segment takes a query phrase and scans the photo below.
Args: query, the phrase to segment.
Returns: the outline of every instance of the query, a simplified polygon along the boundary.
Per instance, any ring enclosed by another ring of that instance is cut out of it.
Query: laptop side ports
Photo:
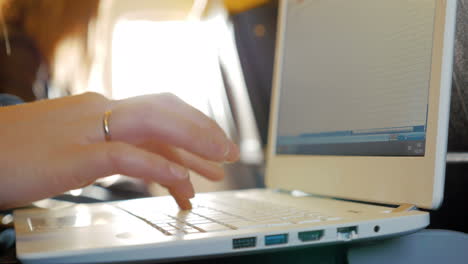
[[[299,240],[303,242],[318,241],[323,237],[324,233],[324,231],[322,230],[316,230],[314,231],[307,231],[299,232],[298,235]]]
[[[337,228],[337,236],[339,240],[346,241],[348,241],[359,238],[358,237],[358,227],[356,226],[351,226],[347,227],[343,227]]]
[[[284,244],[288,243],[288,234],[277,234],[275,235],[271,235],[265,236],[265,246],[269,246],[274,245]]]
[[[255,237],[248,237],[244,238],[241,238],[233,239],[233,249],[250,248],[255,247],[257,238]]]

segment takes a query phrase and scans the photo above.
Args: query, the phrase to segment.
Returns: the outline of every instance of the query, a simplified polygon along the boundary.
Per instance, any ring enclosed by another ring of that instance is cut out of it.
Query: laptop
[[[416,208],[435,209],[442,204],[455,21],[456,0],[292,0],[280,2],[278,37],[267,156],[266,189],[239,190],[199,194],[193,199],[193,210],[181,212],[171,197],[158,197],[107,203],[78,204],[52,210],[36,209],[17,210],[14,214],[17,239],[17,256],[24,263],[104,263],[150,261],[158,262],[200,257],[236,254],[293,247],[343,243],[397,236],[422,229],[429,224],[429,213]]]

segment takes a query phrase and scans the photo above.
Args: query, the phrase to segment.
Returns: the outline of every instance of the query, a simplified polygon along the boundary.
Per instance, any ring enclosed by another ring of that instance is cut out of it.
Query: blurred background
[[[263,187],[264,167],[264,152],[266,147],[275,44],[278,1],[271,0],[56,0],[0,0],[0,94],[16,95],[9,102],[32,101],[94,91],[116,99],[152,93],[172,92],[214,119],[241,148],[241,161],[235,164],[225,165],[227,176],[224,181],[213,183],[193,174],[192,179],[197,192]],[[444,203],[440,210],[431,214],[431,227],[458,230],[468,232],[467,194],[465,190],[468,185],[468,111],[468,19],[463,19],[468,13],[468,0],[459,0],[456,49],[450,125],[449,150]],[[105,179],[88,188],[72,191],[65,195],[77,197],[77,201],[114,200],[167,194],[164,189],[156,185],[147,186],[139,182],[117,175]]]

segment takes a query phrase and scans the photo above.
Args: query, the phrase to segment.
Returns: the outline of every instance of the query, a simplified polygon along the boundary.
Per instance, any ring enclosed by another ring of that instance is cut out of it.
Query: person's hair
[[[92,19],[96,17],[98,10],[99,0],[0,0],[0,7],[2,9],[5,20],[8,26],[20,31],[32,39],[47,62],[50,63],[54,60],[54,54],[60,42],[69,37],[76,37],[86,42],[89,23]]]

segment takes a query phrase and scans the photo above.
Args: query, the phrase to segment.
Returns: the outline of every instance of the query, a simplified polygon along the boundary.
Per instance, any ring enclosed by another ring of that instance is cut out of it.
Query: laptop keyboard
[[[327,215],[318,212],[280,205],[262,201],[235,198],[237,199],[204,202],[195,200],[193,204],[193,210],[181,211],[174,207],[157,208],[159,210],[151,210],[140,208],[120,206],[121,208],[149,224],[167,236],[182,234],[188,234],[203,233],[217,231],[222,231],[290,225],[341,220],[341,218]]]

